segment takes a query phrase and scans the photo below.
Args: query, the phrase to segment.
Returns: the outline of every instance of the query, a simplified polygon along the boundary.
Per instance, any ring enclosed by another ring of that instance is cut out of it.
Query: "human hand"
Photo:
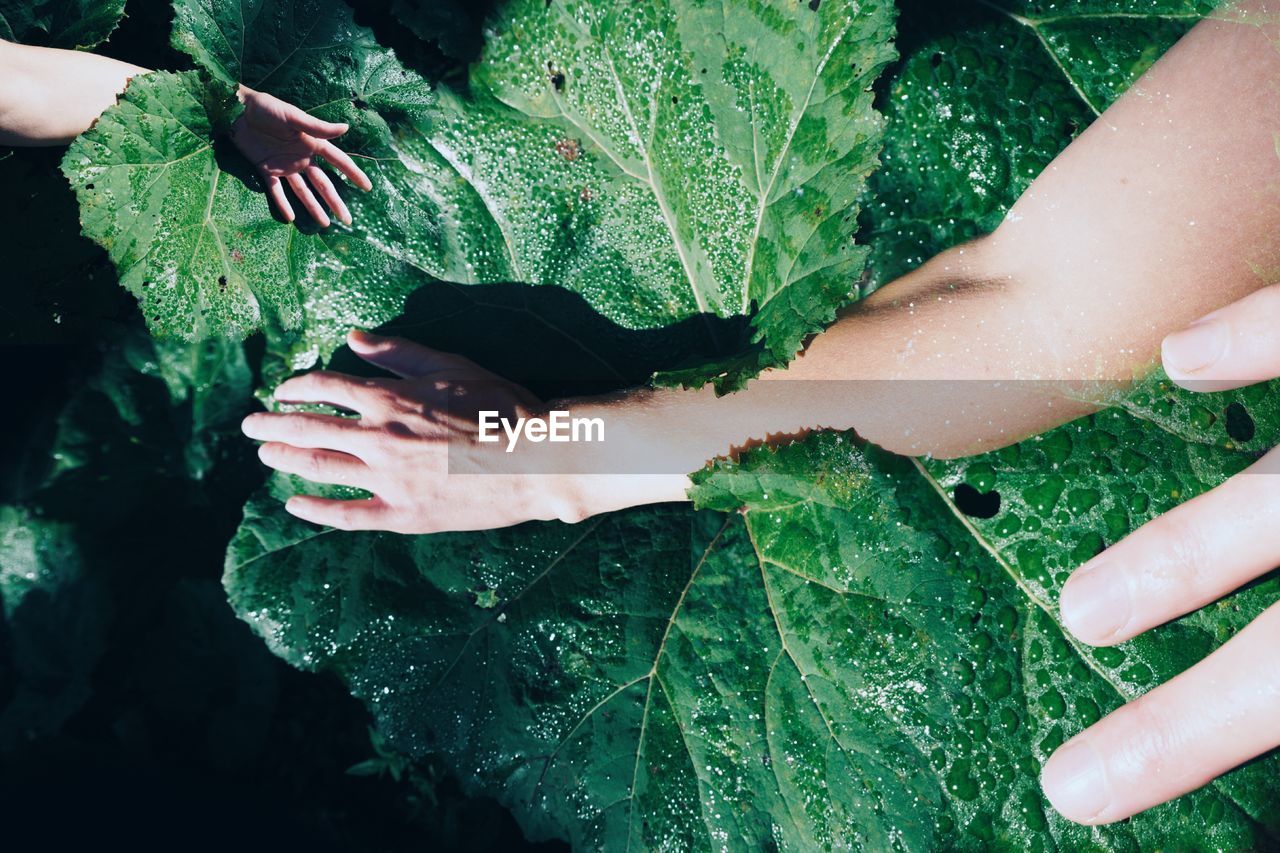
[[[684,476],[597,476],[581,469],[590,465],[590,456],[539,443],[535,452],[554,455],[553,469],[567,473],[511,473],[527,462],[544,463],[537,470],[546,471],[548,456],[505,455],[499,446],[478,444],[477,411],[496,410],[506,417],[531,415],[546,410],[536,396],[459,356],[438,352],[404,340],[353,331],[347,340],[355,355],[402,378],[368,378],[318,371],[287,380],[274,393],[281,402],[326,404],[357,413],[358,419],[309,413],[258,413],[245,418],[243,432],[264,443],[258,452],[264,464],[318,482],[356,487],[374,494],[371,499],[339,500],[299,495],[288,499],[285,510],[302,519],[346,530],[375,529],[414,533],[498,528],[532,520],[577,521],[594,514],[639,504],[681,498],[688,482]],[[494,461],[501,463],[501,473],[491,473]]]
[[[1047,762],[1041,780],[1048,798],[1062,815],[1081,824],[1112,823],[1195,789],[1240,764],[1280,745],[1280,668],[1274,651],[1280,641],[1280,605],[1275,605],[1199,664],[1114,712],[1062,746]],[[1064,625],[1079,638],[1093,645],[1113,645],[1220,598],[1280,565],[1280,449],[1273,450],[1240,475],[1150,522],[1076,571],[1061,591],[1060,606]],[[1271,286],[1211,314],[1163,340],[1164,369],[1176,383],[1195,391],[1225,390],[1280,376],[1280,286]]]
[[[372,186],[371,181],[349,156],[330,141],[348,131],[347,124],[325,122],[272,95],[252,90],[242,85],[238,93],[246,108],[232,126],[231,137],[237,147],[262,175],[268,197],[288,222],[293,222],[295,214],[282,185],[286,181],[296,197],[314,220],[322,227],[328,227],[331,220],[312,192],[318,193],[332,213],[345,224],[352,224],[351,214],[327,174],[316,163],[316,158],[323,158],[360,189],[368,191]]]

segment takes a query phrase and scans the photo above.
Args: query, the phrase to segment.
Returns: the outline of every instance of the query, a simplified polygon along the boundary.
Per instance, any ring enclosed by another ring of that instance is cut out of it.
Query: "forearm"
[[[61,145],[69,142],[89,127],[105,109],[112,105],[134,75],[147,73],[148,69],[86,52],[34,47],[0,41],[0,144],[18,146]]]
[[[855,429],[863,436],[899,453],[955,456],[1001,447],[1086,413],[1155,364],[1163,336],[1269,282],[1266,273],[1280,268],[1280,163],[1273,135],[1280,130],[1280,63],[1275,26],[1232,21],[1243,11],[1257,21],[1280,14],[1280,2],[1247,3],[1197,27],[1036,179],[995,234],[943,254],[868,298],[812,343],[787,369],[768,372],[744,391],[718,400],[710,390],[641,392],[617,400],[586,405],[621,423],[636,448],[651,449],[655,471],[696,470],[708,459],[753,442],[819,428]],[[674,495],[675,479],[662,487]]]

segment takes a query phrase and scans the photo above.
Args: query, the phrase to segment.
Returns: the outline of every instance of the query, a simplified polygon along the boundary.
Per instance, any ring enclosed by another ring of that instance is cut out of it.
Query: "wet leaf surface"
[[[280,477],[251,503],[228,556],[225,583],[234,605],[280,656],[300,667],[336,673],[368,704],[396,748],[443,755],[472,789],[500,797],[532,837],[564,837],[582,847],[1118,850],[1270,848],[1280,830],[1276,758],[1255,762],[1186,797],[1114,826],[1088,830],[1060,819],[1039,793],[1038,768],[1057,746],[1104,714],[1198,661],[1277,597],[1273,578],[1112,650],[1078,645],[1057,622],[1056,596],[1070,570],[1145,521],[1237,473],[1280,436],[1270,388],[1218,395],[1188,395],[1157,375],[1117,407],[999,452],[950,463],[893,458],[848,436],[829,434],[776,450],[761,450],[699,474],[693,496],[701,509],[645,508],[569,526],[537,525],[480,534],[416,537],[324,531],[285,516],[278,501],[302,485]],[[902,58],[882,90],[889,135],[864,224],[877,282],[898,274],[936,251],[990,229],[1036,173],[1206,7],[1198,3],[904,4]]]
[[[608,319],[632,329],[662,327],[698,314],[753,317],[756,338],[747,359],[734,361],[726,385],[793,356],[806,335],[823,327],[854,295],[868,250],[854,242],[858,195],[877,161],[883,127],[869,88],[892,55],[893,8],[887,3],[828,2],[816,10],[745,6],[735,15],[703,1],[650,4],[513,2],[491,19],[485,47],[465,91],[432,86],[405,69],[336,3],[179,1],[174,38],[215,80],[207,86],[193,76],[139,81],[67,155],[67,172],[80,195],[86,233],[110,250],[126,287],[142,298],[154,333],[191,338],[278,328],[294,336],[300,366],[329,354],[350,324],[375,325],[396,316],[407,292],[431,277],[457,283],[517,282],[571,288]],[[328,120],[351,123],[344,140],[374,181],[373,193],[349,193],[355,224],[305,238],[271,221],[262,202],[210,145],[231,83],[272,91]],[[712,363],[701,370],[703,377],[725,372]]]

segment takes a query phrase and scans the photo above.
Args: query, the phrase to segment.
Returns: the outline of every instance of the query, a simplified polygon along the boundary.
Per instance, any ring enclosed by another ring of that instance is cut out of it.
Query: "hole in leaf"
[[[550,81],[557,92],[561,94],[564,90],[565,80],[565,75],[554,67],[552,63],[548,61],[547,66]]]
[[[940,52],[935,52],[931,59],[931,63],[932,67],[937,68],[942,64],[943,58],[943,54]]]
[[[808,8],[812,11],[818,11],[820,6],[821,0],[811,0],[808,4]]]
[[[1229,437],[1238,442],[1247,442],[1253,439],[1256,429],[1255,423],[1245,407],[1240,402],[1231,402],[1225,410],[1226,421],[1225,428]]]
[[[1001,497],[998,491],[994,490],[983,493],[966,483],[961,483],[954,489],[954,498],[957,508],[966,515],[971,517],[985,519],[993,518],[999,511],[1001,503]]]

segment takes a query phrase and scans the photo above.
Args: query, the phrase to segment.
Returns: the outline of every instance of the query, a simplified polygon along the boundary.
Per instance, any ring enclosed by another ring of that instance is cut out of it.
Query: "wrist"
[[[571,398],[550,402],[548,408],[569,412],[572,417],[597,421],[603,425],[605,441],[570,445],[575,473],[587,475],[685,475],[702,467],[710,460],[729,451],[735,430],[722,417],[728,398],[717,400],[712,388],[701,389],[640,388],[605,397]]]
[[[547,402],[543,412],[566,412],[570,420],[598,425],[602,439],[561,444],[556,457],[557,469],[565,474],[560,500],[568,506],[568,515],[579,518],[645,504],[688,500],[689,473],[700,468],[716,454],[714,442],[690,415],[696,407],[690,405],[700,392],[638,389],[607,397],[569,398]]]

